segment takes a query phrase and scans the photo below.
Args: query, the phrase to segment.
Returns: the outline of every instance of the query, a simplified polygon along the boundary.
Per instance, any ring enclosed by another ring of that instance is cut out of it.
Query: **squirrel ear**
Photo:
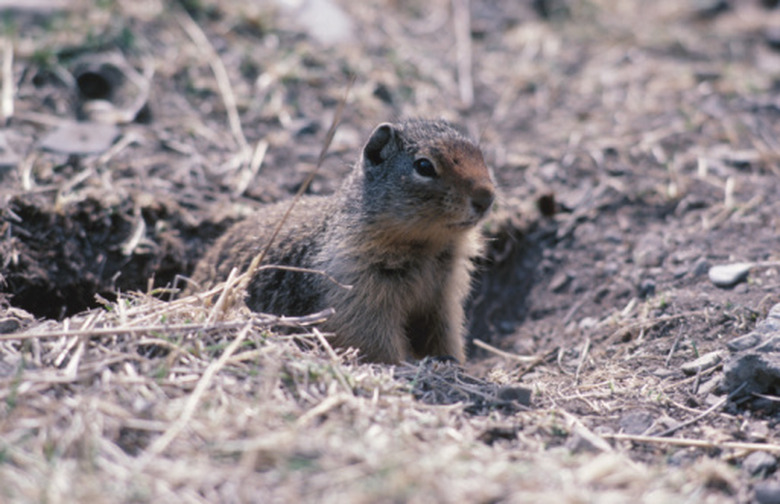
[[[382,123],[375,128],[364,147],[363,152],[364,159],[373,165],[378,165],[390,157],[398,148],[396,132],[393,126],[389,123]]]

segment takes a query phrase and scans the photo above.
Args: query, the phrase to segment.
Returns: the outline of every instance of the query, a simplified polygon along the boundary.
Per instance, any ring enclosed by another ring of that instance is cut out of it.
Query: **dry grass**
[[[320,345],[313,331],[284,336],[268,332],[279,325],[298,325],[298,320],[281,321],[250,314],[238,306],[209,323],[212,309],[195,296],[168,303],[136,294],[57,324],[49,322],[3,337],[2,434],[1,488],[6,502],[160,502],[324,501],[374,502],[386,500],[460,502],[512,497],[521,500],[604,501],[643,497],[654,503],[677,494],[702,495],[713,477],[734,485],[732,470],[714,463],[697,480],[690,475],[703,469],[669,470],[630,461],[626,454],[603,441],[573,454],[562,443],[571,435],[597,439],[578,419],[555,406],[531,410],[497,396],[498,384],[472,378],[450,364],[424,363],[396,368],[356,363],[354,351],[336,356]],[[565,391],[543,391],[545,402],[565,401]],[[577,387],[580,400],[594,400],[594,394]]]

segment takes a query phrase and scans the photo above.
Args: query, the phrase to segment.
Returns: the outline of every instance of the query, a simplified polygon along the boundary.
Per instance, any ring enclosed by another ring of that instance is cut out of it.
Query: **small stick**
[[[575,372],[575,382],[579,382],[581,370],[587,357],[589,350],[591,342],[590,338],[586,336],[586,340],[582,352],[582,354]]]
[[[700,414],[693,418],[676,426],[670,428],[656,435],[662,437],[667,436],[682,428],[697,422],[698,421],[724,405],[729,399],[735,396],[743,389],[747,386],[747,382],[743,382],[742,385],[718,402]]]
[[[265,247],[259,254],[255,256],[243,277],[241,285],[241,290],[245,289],[251,279],[255,274],[274,242],[282,227],[286,221],[295,205],[300,199],[311,183],[322,164],[335,134],[337,128],[340,123],[349,92],[355,79],[354,75],[347,87],[344,97],[339,103],[330,127],[326,135],[316,166],[309,174],[290,203],[285,213],[279,221],[274,230]]]
[[[264,140],[259,140],[256,145],[251,159],[247,169],[240,170],[236,186],[233,193],[234,197],[242,196],[247,189],[250,183],[257,174],[264,159],[269,146],[268,142]]]
[[[474,339],[473,341],[474,345],[478,347],[500,356],[509,359],[525,364],[532,364],[544,358],[537,356],[523,356],[507,352],[493,346],[479,339]]]
[[[210,313],[205,324],[209,325],[215,322],[220,313],[222,313],[226,310],[230,296],[233,292],[234,288],[238,282],[239,278],[237,278],[237,269],[233,268],[230,272],[226,281],[225,286]]]
[[[316,406],[312,408],[298,418],[295,424],[299,427],[305,426],[309,422],[318,416],[322,415],[335,408],[345,403],[349,403],[354,400],[353,396],[345,394],[338,394],[326,398]]]
[[[14,115],[14,100],[13,57],[13,45],[10,39],[2,38],[3,54],[2,77],[2,88],[1,92],[2,96],[0,100],[0,119],[4,125]]]
[[[469,0],[453,0],[453,16],[454,28],[456,40],[458,81],[460,98],[464,106],[468,108],[472,106],[474,102],[474,90],[472,74],[472,56],[470,2]]]
[[[725,397],[720,401],[715,404],[700,414],[693,418],[687,421],[667,429],[655,435],[655,436],[660,437],[664,437],[669,435],[686,426],[691,425],[697,422],[725,404],[729,397]]]
[[[671,347],[668,355],[665,362],[665,367],[669,368],[670,362],[680,340],[682,335],[682,327],[680,327],[673,343]]]
[[[609,439],[622,440],[651,443],[666,444],[682,446],[708,448],[729,449],[734,449],[750,451],[763,451],[780,453],[780,445],[774,444],[751,443],[741,442],[714,442],[696,439],[662,437],[641,435],[619,434],[602,434],[602,437]]]
[[[8,341],[67,337],[87,337],[110,336],[121,334],[133,334],[159,332],[179,332],[234,329],[243,327],[245,321],[239,322],[229,322],[214,324],[201,323],[179,324],[162,324],[139,326],[124,326],[70,330],[66,329],[57,331],[37,332],[27,332],[12,334],[0,334],[0,341]],[[279,317],[271,315],[263,315],[264,321],[253,317],[251,321],[254,326],[260,328],[268,327],[277,325],[282,326],[305,326],[320,323],[325,320],[334,313],[332,307],[320,312],[298,317]]]
[[[311,329],[312,331],[331,359],[333,367],[332,368],[339,382],[348,394],[354,395],[354,392],[347,381],[340,367],[340,359],[330,344],[322,333],[315,327]]]

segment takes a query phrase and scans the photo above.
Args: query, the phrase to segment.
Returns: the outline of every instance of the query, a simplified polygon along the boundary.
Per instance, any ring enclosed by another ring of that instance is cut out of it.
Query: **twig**
[[[210,385],[215,375],[220,371],[247,336],[252,326],[251,322],[248,322],[217,360],[212,362],[206,369],[186,403],[179,417],[164,433],[152,443],[138,459],[138,471],[142,470],[151,459],[165,450],[168,446],[184,429],[191,419],[202,396]]]
[[[269,146],[268,142],[264,140],[259,140],[256,145],[248,167],[239,171],[234,190],[233,195],[235,197],[241,196],[247,189],[251,181],[257,174],[264,159]]]
[[[0,102],[0,120],[4,125],[14,115],[14,100],[13,57],[13,45],[10,39],[4,37],[2,40],[3,51],[2,78],[2,86]]]
[[[578,363],[575,373],[575,382],[578,384],[581,371],[588,354],[591,342],[590,338],[586,337],[585,343],[583,347],[582,354]]]
[[[662,437],[641,435],[619,434],[602,434],[602,437],[609,439],[622,440],[651,443],[666,444],[681,446],[708,448],[731,449],[737,449],[751,451],[758,451],[775,452],[780,453],[780,445],[774,444],[751,443],[741,442],[714,442],[696,439]]]
[[[726,397],[695,417],[687,421],[661,432],[656,436],[662,437],[667,436],[682,428],[697,422],[698,421],[724,405],[729,399],[736,396],[747,386],[747,382],[743,382],[738,388],[733,391]]]
[[[316,406],[309,410],[298,418],[295,424],[299,427],[305,426],[309,422],[318,416],[322,415],[335,408],[345,403],[350,403],[354,401],[353,395],[339,394],[326,398]]]
[[[605,342],[611,342],[616,338],[624,333],[638,329],[649,329],[661,323],[675,320],[692,316],[705,315],[705,310],[694,311],[658,317],[650,320],[642,320],[625,325],[612,332],[606,339]]]
[[[342,116],[349,92],[355,79],[354,75],[347,87],[344,97],[339,103],[333,118],[333,120],[327,133],[315,168],[311,171],[291,201],[285,213],[279,221],[275,228],[264,249],[257,255],[253,259],[244,275],[241,284],[242,290],[245,289],[249,281],[255,274],[274,242],[282,227],[288,218],[295,205],[300,199],[311,183],[314,177],[319,170],[323,162],[334,136]]]
[[[532,364],[543,359],[545,357],[537,356],[523,356],[507,352],[497,348],[479,339],[474,339],[473,341],[474,345],[478,347],[500,356],[509,359],[525,364]]]
[[[465,107],[471,107],[474,102],[474,91],[472,73],[471,17],[470,14],[470,0],[453,0],[453,15],[454,29],[456,41],[457,59],[458,83],[460,99]]]
[[[332,362],[332,368],[338,380],[347,393],[354,395],[354,391],[347,381],[341,369],[339,357],[334,350],[323,334],[315,327],[312,331],[329,356]]]
[[[69,337],[87,337],[110,336],[122,334],[131,334],[161,332],[167,333],[197,331],[213,331],[238,328],[243,327],[246,321],[229,322],[214,324],[201,323],[179,324],[164,324],[137,326],[123,326],[103,328],[97,328],[40,332],[27,332],[12,334],[0,334],[0,341],[7,341]],[[250,319],[253,326],[259,328],[265,328],[273,326],[304,326],[321,323],[334,313],[332,307],[306,316],[294,317],[279,317],[265,314],[261,314],[263,320],[256,318]]]
[[[682,335],[682,327],[680,327],[673,343],[671,347],[668,355],[665,362],[665,367],[669,368],[670,362],[680,340]]]
[[[209,325],[212,324],[216,321],[220,314],[226,311],[231,294],[233,294],[235,286],[242,277],[237,276],[237,269],[233,268],[230,272],[226,281],[225,282],[225,286],[210,313],[205,324]]]
[[[675,432],[680,429],[693,424],[697,422],[725,404],[729,398],[726,397],[692,419],[669,428],[655,435],[659,437],[664,437],[669,435]]]

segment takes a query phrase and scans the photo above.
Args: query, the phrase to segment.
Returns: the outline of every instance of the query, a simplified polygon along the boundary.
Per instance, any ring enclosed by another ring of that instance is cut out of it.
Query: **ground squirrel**
[[[330,342],[338,347],[357,347],[366,361],[397,363],[411,357],[448,356],[464,361],[464,301],[469,291],[473,259],[481,252],[482,238],[476,225],[488,213],[494,201],[495,187],[479,147],[444,121],[412,119],[396,124],[384,123],[377,126],[363,148],[362,155],[338,192],[329,196],[307,196],[298,201],[263,263],[321,270],[352,289],[345,289],[322,275],[271,268],[257,272],[249,284],[245,303],[254,311],[297,317],[331,307],[336,311],[321,327],[334,334]],[[280,202],[233,226],[214,244],[196,268],[193,279],[203,287],[225,279],[234,266],[243,271],[262,249],[290,202]]]

